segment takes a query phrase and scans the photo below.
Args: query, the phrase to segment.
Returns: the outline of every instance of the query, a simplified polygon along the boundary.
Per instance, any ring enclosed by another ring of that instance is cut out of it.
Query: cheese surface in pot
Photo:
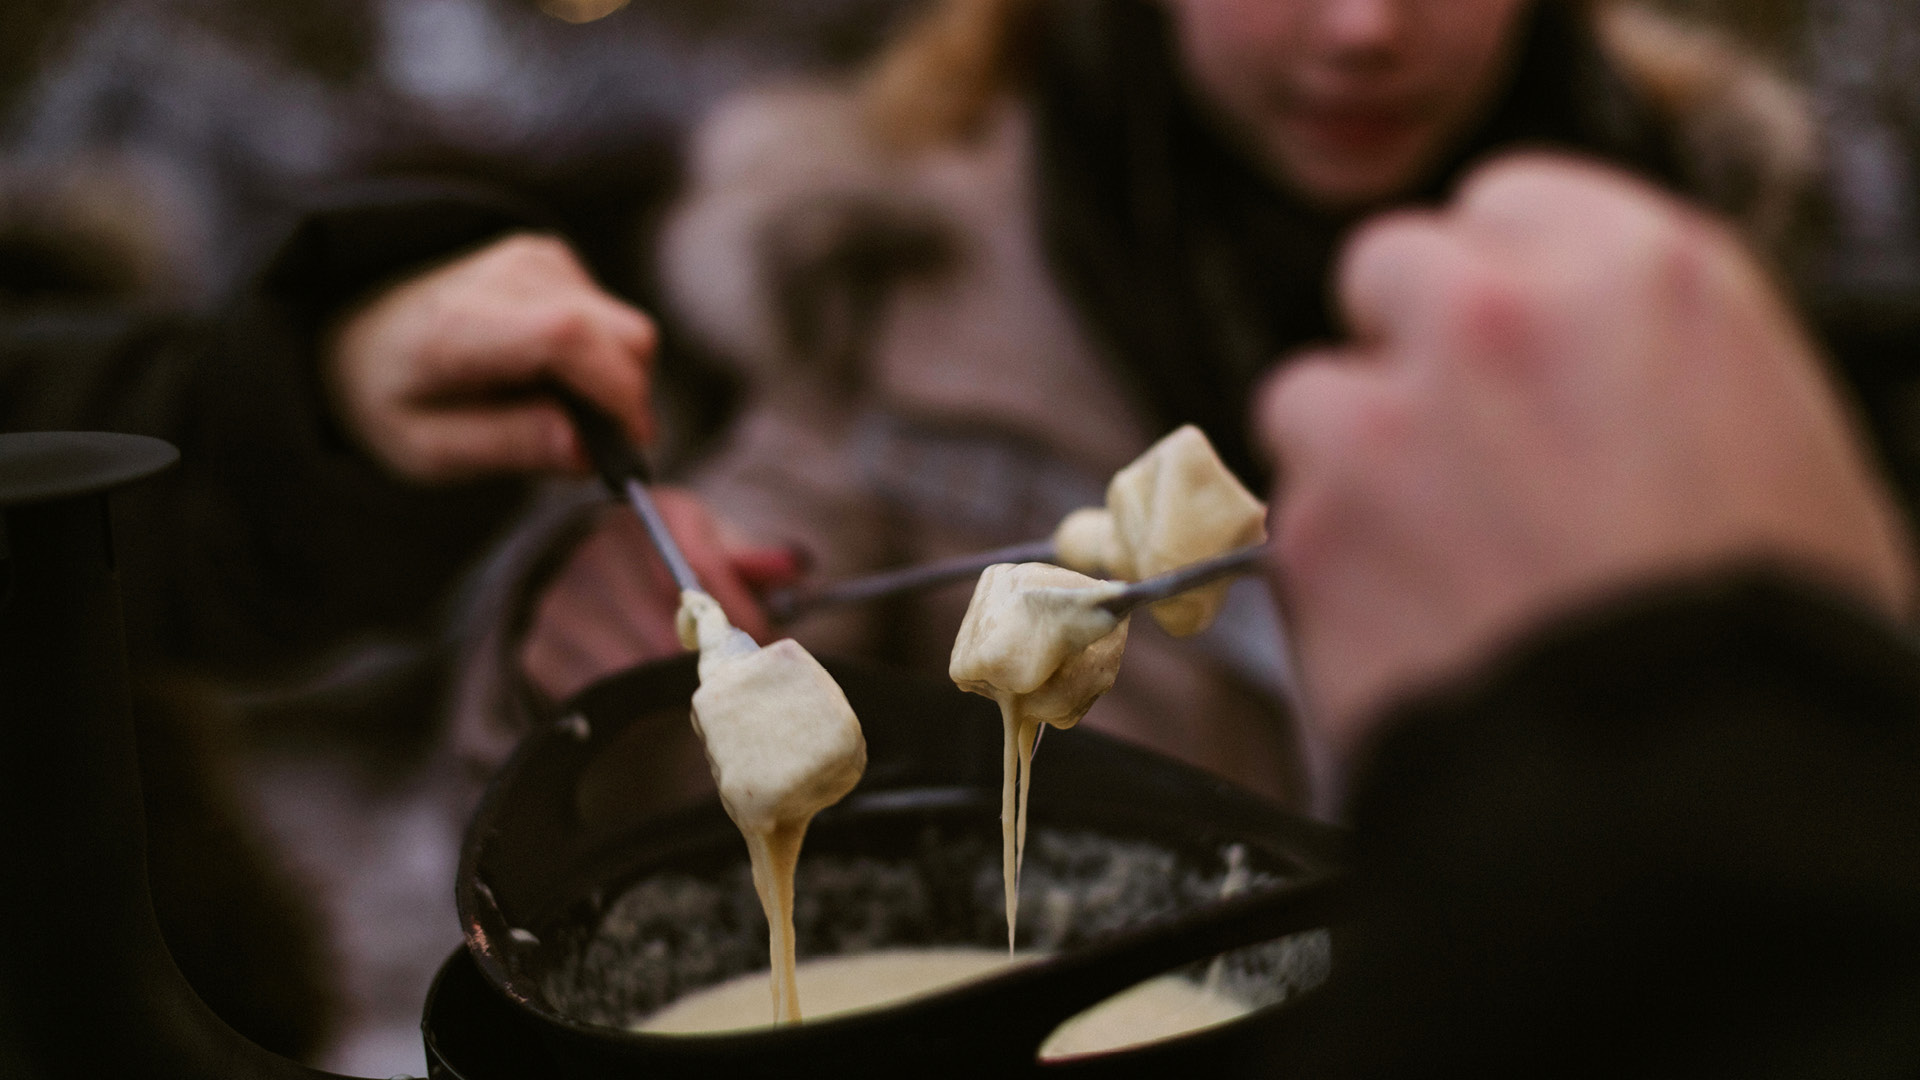
[[[1013,955],[976,946],[902,949],[809,959],[798,966],[798,982],[809,1018],[815,1020],[886,1007],[1037,961],[1040,954]],[[1038,1056],[1043,1060],[1112,1051],[1204,1029],[1251,1013],[1250,1004],[1203,984],[1176,976],[1161,976],[1136,985],[1067,1020],[1042,1043]],[[633,1024],[632,1030],[657,1034],[716,1034],[765,1027],[772,1022],[760,976],[755,972],[692,992]]]

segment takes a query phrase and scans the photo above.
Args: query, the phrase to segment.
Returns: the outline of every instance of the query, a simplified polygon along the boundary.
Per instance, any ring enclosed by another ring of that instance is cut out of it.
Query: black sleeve
[[[511,478],[429,488],[402,482],[350,447],[335,429],[320,386],[316,356],[325,326],[342,307],[388,279],[515,228],[542,226],[538,212],[485,188],[437,182],[384,181],[341,190],[304,220],[257,282],[214,317],[165,314],[83,297],[52,297],[0,307],[0,430],[109,430],[163,437],[182,451],[178,468],[115,497],[114,504],[131,648],[135,656],[221,677],[275,678],[377,640],[418,643],[431,639],[449,605],[453,587],[523,503],[527,484]]]
[[[1835,598],[1759,574],[1659,589],[1563,624],[1512,654],[1475,684],[1404,707],[1385,728],[1353,793],[1356,911],[1335,933],[1335,976],[1324,996],[1314,1075],[1329,1077],[1477,1076],[1911,1077],[1920,1065],[1920,657],[1900,634]]]
[[[347,306],[380,286],[516,230],[558,230],[561,222],[544,208],[503,188],[464,180],[419,177],[368,180],[334,188],[315,199],[263,273],[258,286],[259,298],[280,308],[297,331],[312,338]]]
[[[329,326],[349,305],[388,283],[519,229],[552,230],[609,252],[595,270],[610,277],[615,250],[633,254],[632,207],[655,205],[672,173],[672,158],[648,142],[612,166],[567,172],[571,187],[481,182],[471,172],[368,179],[321,192],[260,274],[216,317],[165,316],[106,304],[42,303],[0,310],[0,430],[98,429],[147,434],[173,441],[183,454],[179,468],[114,500],[131,645],[138,659],[156,659],[225,677],[270,678],[337,653],[387,639],[418,643],[432,636],[453,600],[454,587],[524,503],[528,484],[512,478],[426,488],[393,478],[340,436],[321,388],[318,359]]]

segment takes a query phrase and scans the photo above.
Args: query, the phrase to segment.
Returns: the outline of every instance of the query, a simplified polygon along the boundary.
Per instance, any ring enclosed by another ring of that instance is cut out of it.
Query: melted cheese
[[[811,958],[797,967],[798,983],[810,1020],[877,1008],[922,996],[1032,961],[1034,956],[1011,956],[994,949],[960,948],[896,950],[844,956]],[[708,1033],[767,1026],[772,1022],[764,989],[764,976],[752,972],[686,995],[640,1021],[632,1030],[657,1033]]]
[[[1265,506],[1230,473],[1200,429],[1189,425],[1175,430],[1111,478],[1104,508],[1087,508],[1068,515],[1056,530],[1052,541],[1061,564],[1134,582],[1265,539]],[[1156,621],[1174,636],[1189,636],[1209,626],[1223,604],[1229,583],[1222,582],[1173,597],[1149,609]]]
[[[935,992],[1034,961],[1040,957],[973,948],[900,950],[810,959],[798,966],[798,982],[809,1018],[818,1019],[882,1007]],[[1040,1047],[1041,1060],[1118,1050],[1192,1032],[1237,1018],[1251,1011],[1248,1004],[1178,976],[1163,976],[1135,986],[1064,1022]],[[768,1026],[772,1021],[760,974],[755,972],[694,992],[643,1019],[632,1030],[660,1034],[713,1034]]]
[[[704,593],[684,593],[679,624],[682,637],[700,646],[699,686],[692,698],[692,722],[702,741],[721,801],[747,843],[755,885],[769,925],[769,947],[772,960],[774,1017],[785,1022],[799,1020],[792,925],[793,875],[807,826],[816,813],[838,801],[855,786],[865,769],[866,749],[860,726],[840,687],[808,652],[789,638],[759,649],[748,636],[730,626],[716,603]]]
[[[1040,563],[995,565],[982,574],[959,632],[950,661],[949,675],[960,688],[994,699],[1000,705],[1005,733],[1002,802],[1003,868],[1009,951],[1013,950],[1017,919],[1019,869],[1024,847],[1032,756],[1042,724],[1071,728],[1115,681],[1126,640],[1126,623],[1092,605],[1120,590],[1116,583],[1096,581],[1069,569]]]

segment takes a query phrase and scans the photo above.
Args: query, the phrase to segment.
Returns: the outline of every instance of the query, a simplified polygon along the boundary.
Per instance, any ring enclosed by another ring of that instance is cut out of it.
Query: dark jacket
[[[1300,1075],[1323,1077],[1912,1077],[1920,1068],[1920,656],[1905,631],[1832,595],[1763,574],[1673,583],[1563,621],[1503,657],[1470,683],[1400,709],[1369,752],[1352,801],[1355,908],[1335,929],[1334,970]]]

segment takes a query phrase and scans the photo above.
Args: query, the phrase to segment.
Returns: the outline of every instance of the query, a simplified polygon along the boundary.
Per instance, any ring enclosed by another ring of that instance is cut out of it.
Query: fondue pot
[[[712,796],[664,813],[649,778],[658,759],[700,764],[686,712],[698,679],[692,657],[635,668],[588,689],[522,745],[482,800],[466,839],[456,895],[470,950],[444,968],[424,1020],[431,1064],[438,1075],[474,1080],[509,1076],[494,1065],[510,1059],[568,1077],[759,1077],[781,1070],[851,1078],[888,1076],[1155,1075],[1192,1064],[1225,1076],[1263,1074],[1284,1056],[1299,1021],[1287,1004],[1326,976],[1325,926],[1334,891],[1334,830],[1278,810],[1209,775],[1085,729],[1053,734],[1036,760],[1020,926],[1022,941],[1051,951],[1049,959],[894,1006],[794,1025],[710,1035],[634,1034],[625,1025],[681,994],[766,966],[766,928],[749,880],[743,839]],[[796,934],[801,957],[900,946],[1005,944],[1000,875],[1001,720],[993,703],[951,686],[870,667],[827,661],[866,730],[870,765],[860,786],[810,826],[796,881]],[[1265,1007],[1233,1023],[1144,1048],[1042,1064],[1036,1050],[1059,1023],[1139,981],[1208,963],[1218,954],[1231,986]],[[1248,888],[1223,898],[1230,861],[1242,864]]]
[[[1283,1068],[1311,1010],[1280,1002],[1222,1026],[1148,1047],[1041,1065],[1035,1049],[1059,1021],[1142,979],[1200,964],[1278,999],[1309,990],[1327,965],[1323,926],[1335,901],[1334,834],[1178,764],[1084,731],[1052,737],[1036,765],[1022,935],[1060,950],[1049,960],[945,992],[864,1014],[723,1036],[631,1035],[620,1026],[664,998],[764,963],[765,926],[744,885],[744,845],[711,796],[662,779],[699,772],[687,717],[695,666],[685,660],[634,669],[591,688],[527,740],[489,790],[467,837],[456,893],[469,942],[442,967],[422,1023],[431,1075],[457,1080],[758,1075],[799,1069],[859,1076],[1160,1076],[1189,1067],[1232,1077]],[[0,1076],[315,1079],[330,1076],[268,1053],[231,1030],[186,985],[162,941],[149,896],[122,619],[106,495],[169,466],[177,455],[158,440],[93,433],[0,434],[0,833],[13,871],[0,896],[0,920],[16,931],[0,954]],[[862,786],[815,821],[800,861],[801,954],[902,945],[1004,942],[998,902],[997,821],[1001,727],[992,705],[948,687],[854,665],[828,664],[864,721],[871,761]],[[647,898],[662,892],[692,901],[649,923]],[[1225,898],[1228,863],[1244,864],[1247,890]]]

